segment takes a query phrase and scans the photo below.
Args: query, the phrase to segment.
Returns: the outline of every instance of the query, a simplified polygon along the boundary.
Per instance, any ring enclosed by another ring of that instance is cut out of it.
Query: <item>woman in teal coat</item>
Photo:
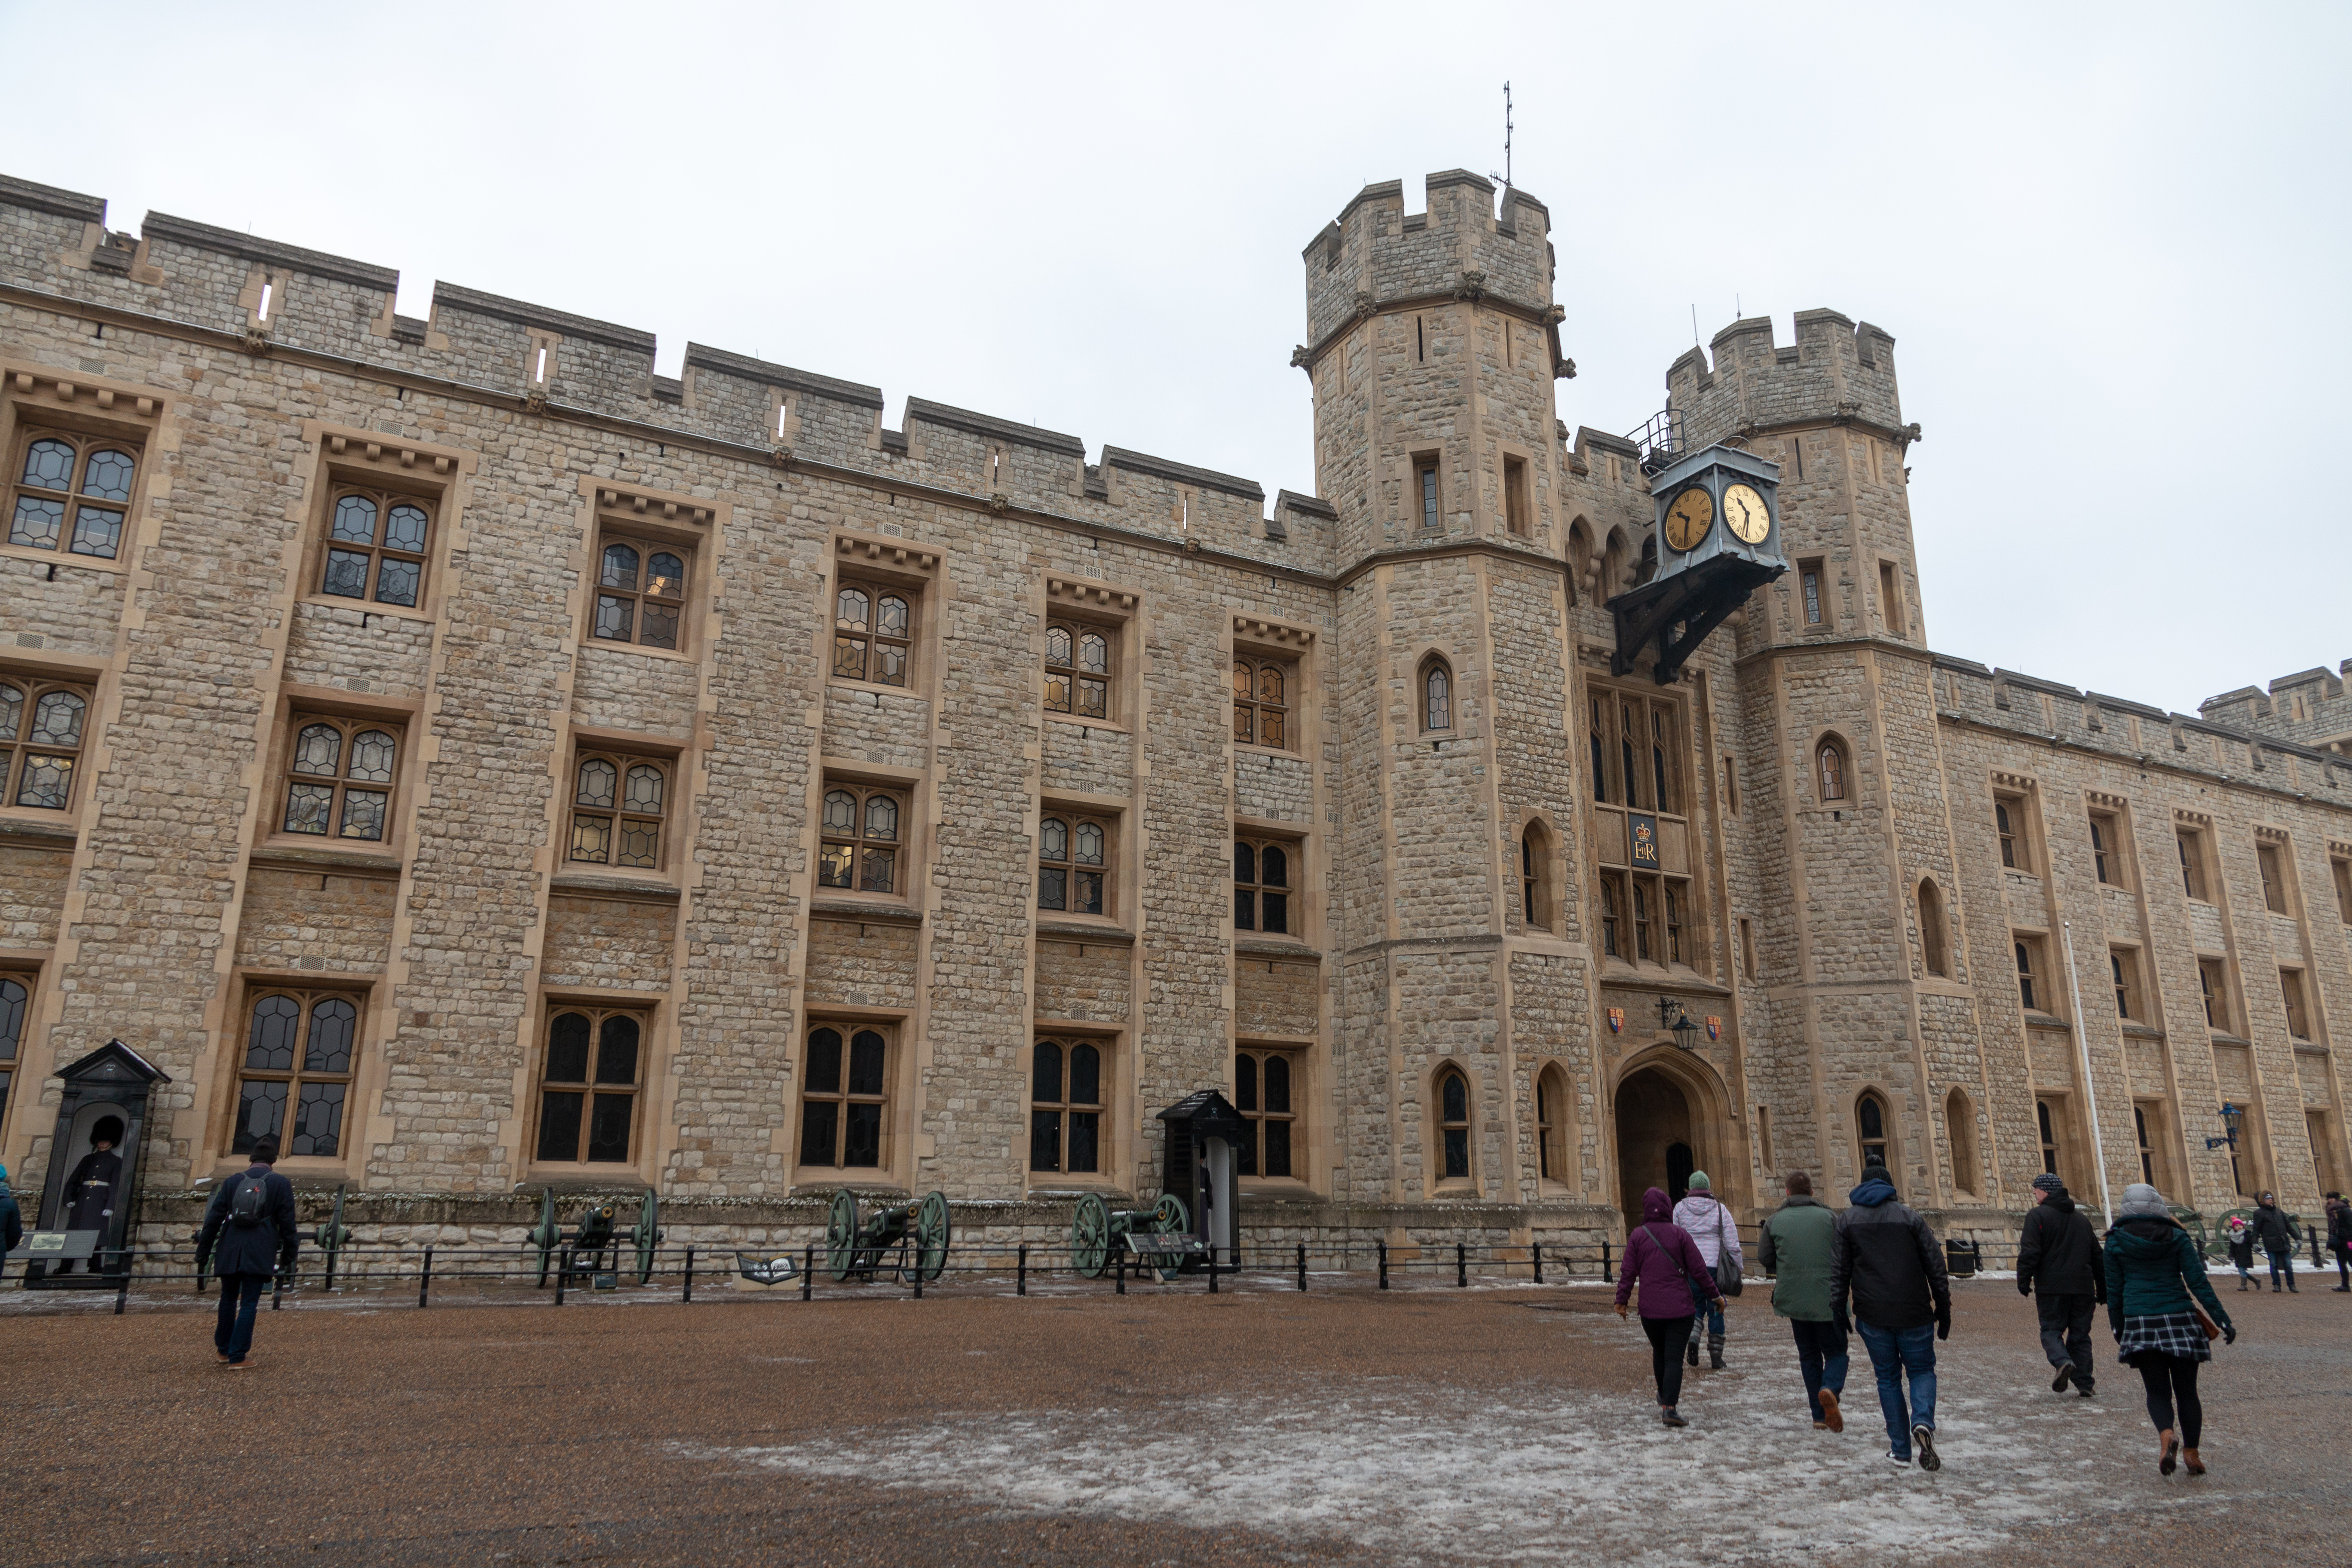
[[[2157,1188],[2142,1183],[2126,1187],[2118,1221],[2105,1238],[2108,1315],[2121,1361],[2138,1371],[2146,1387],[2148,1411],[2160,1435],[2159,1473],[2168,1476],[2183,1462],[2192,1477],[2206,1472],[2200,1452],[2202,1413],[2197,1389],[2198,1364],[2210,1359],[2210,1339],[2194,1308],[2198,1300],[2230,1343],[2237,1332],[2207,1280],[2204,1261],[2192,1237],[2174,1220]]]

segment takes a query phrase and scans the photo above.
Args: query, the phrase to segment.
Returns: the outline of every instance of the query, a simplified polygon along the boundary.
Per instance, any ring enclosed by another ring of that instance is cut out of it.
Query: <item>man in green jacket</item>
[[[1760,1256],[1764,1269],[1775,1276],[1772,1302],[1776,1313],[1790,1321],[1814,1427],[1842,1433],[1844,1424],[1839,1404],[1849,1365],[1847,1325],[1833,1314],[1830,1286],[1834,1215],[1813,1197],[1810,1174],[1797,1170],[1784,1180],[1788,1198],[1764,1225]]]

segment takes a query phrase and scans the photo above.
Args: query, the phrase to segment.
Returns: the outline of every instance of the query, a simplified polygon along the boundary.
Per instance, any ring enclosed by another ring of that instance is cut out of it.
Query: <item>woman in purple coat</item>
[[[1684,1367],[1683,1349],[1687,1342],[1700,1297],[1694,1295],[1693,1280],[1697,1281],[1706,1301],[1726,1305],[1692,1237],[1672,1220],[1672,1203],[1664,1191],[1653,1186],[1643,1195],[1643,1222],[1629,1234],[1616,1290],[1616,1310],[1622,1319],[1637,1282],[1640,1286],[1639,1314],[1653,1352],[1653,1370],[1663,1422],[1671,1428],[1687,1426],[1676,1410]]]

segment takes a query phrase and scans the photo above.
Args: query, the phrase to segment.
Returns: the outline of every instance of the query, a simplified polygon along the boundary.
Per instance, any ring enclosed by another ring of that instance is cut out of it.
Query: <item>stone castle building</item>
[[[1165,1107],[1214,1086],[1251,1120],[1244,1226],[1253,1237],[1566,1239],[1622,1233],[1623,1205],[1696,1164],[1751,1212],[1801,1166],[1838,1194],[1880,1152],[1912,1201],[1958,1232],[2007,1234],[2044,1168],[2085,1192],[2144,1176],[2210,1214],[2267,1184],[2306,1214],[2348,1169],[2338,1031],[2352,1028],[2352,699],[2321,669],[2177,713],[1934,653],[1915,558],[1892,338],[1830,310],[1732,324],[1666,369],[1666,410],[1631,438],[1562,426],[1551,222],[1535,197],[1453,172],[1409,215],[1398,183],[1367,186],[1304,249],[1318,496],[914,398],[893,429],[877,389],[690,343],[678,379],[656,375],[650,333],[441,283],[423,321],[394,314],[394,271],[159,214],[120,234],[98,198],[0,179],[0,447],[10,521],[0,568],[0,1154],[28,1190],[52,1167],[58,1068],[118,1037],[163,1070],[142,1163],[152,1226],[274,1131],[289,1174],[417,1220],[513,1237],[544,1188],[658,1191],[675,1236],[805,1235],[835,1189],[948,1193],[968,1234],[1054,1235],[1076,1192],[1155,1193]],[[1658,465],[1721,442],[1777,465],[1785,576],[1759,590],[1664,684],[1644,650],[1623,675],[1609,601],[1657,569]]]

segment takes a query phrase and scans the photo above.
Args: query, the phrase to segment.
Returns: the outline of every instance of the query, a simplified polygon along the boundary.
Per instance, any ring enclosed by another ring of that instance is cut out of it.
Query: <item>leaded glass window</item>
[[[1290,689],[1296,668],[1282,661],[1244,656],[1236,658],[1234,666],[1234,740],[1238,743],[1286,749],[1294,746],[1289,731],[1291,698]]]
[[[680,626],[686,595],[688,555],[683,547],[606,535],[600,550],[592,634],[595,638],[674,651],[680,647]]]
[[[1041,1173],[1097,1173],[1101,1170],[1101,1126],[1106,1085],[1101,1047],[1092,1041],[1039,1040],[1033,1048],[1030,1169]]]
[[[836,591],[833,673],[837,678],[898,687],[908,685],[912,634],[912,608],[909,596],[901,590],[845,581]]]
[[[1045,668],[1045,706],[1048,710],[1081,718],[1109,719],[1112,650],[1109,633],[1092,626],[1055,622],[1047,626]]]
[[[891,895],[903,891],[900,868],[905,826],[905,800],[901,791],[836,783],[827,789],[822,801],[818,887]]]
[[[279,827],[285,833],[375,842],[385,839],[399,742],[394,731],[373,721],[298,714],[287,769],[286,795]]]
[[[663,835],[669,795],[671,764],[664,761],[616,753],[582,753],[575,766],[569,857],[572,862],[612,865],[637,869],[659,869],[662,864]]]
[[[1038,907],[1044,910],[1097,915],[1109,913],[1106,894],[1110,835],[1106,821],[1050,812],[1041,818],[1039,832],[1039,879]]]
[[[248,1153],[261,1138],[276,1139],[285,1156],[331,1158],[341,1155],[344,1112],[355,1060],[362,999],[350,994],[269,989],[256,995],[249,1013],[231,1153]]]
[[[1470,1177],[1469,1094],[1467,1080],[1459,1070],[1449,1067],[1441,1072],[1437,1084],[1439,1146],[1439,1173],[1441,1180],[1465,1180]]]
[[[1291,1050],[1253,1047],[1241,1049],[1236,1056],[1234,1104],[1250,1126],[1236,1152],[1236,1173],[1271,1177],[1294,1176],[1294,1136],[1297,1127],[1301,1052]]]
[[[1294,881],[1295,841],[1237,837],[1234,851],[1234,929],[1292,935],[1287,905]]]
[[[10,496],[9,544],[115,560],[121,552],[125,519],[132,499],[137,465],[136,451],[120,439],[64,431],[28,431]]]
[[[1453,728],[1453,694],[1450,670],[1442,660],[1433,660],[1423,668],[1422,680],[1422,714],[1423,730],[1429,731],[1445,731]]]
[[[91,699],[89,689],[0,676],[0,801],[21,806],[64,811],[70,805],[81,750],[85,742]]]
[[[329,507],[328,533],[320,592],[327,595],[414,608],[419,606],[431,526],[431,503],[423,498],[389,491],[345,489],[335,491]]]

